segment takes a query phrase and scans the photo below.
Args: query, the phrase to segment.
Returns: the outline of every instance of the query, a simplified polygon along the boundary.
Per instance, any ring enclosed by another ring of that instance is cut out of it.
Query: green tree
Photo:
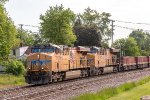
[[[33,45],[34,45],[40,44],[38,45],[42,44],[46,44],[46,42],[44,38],[42,38],[40,34],[33,34],[34,36],[34,41]]]
[[[113,47],[117,49],[120,49],[120,55],[123,56],[125,55],[125,51],[126,39],[124,38],[122,38],[117,40],[112,44],[112,48]]]
[[[101,14],[95,10],[94,10],[89,7],[87,8],[86,8],[84,12],[82,14],[78,14],[77,18],[74,25],[74,29],[77,36],[77,41],[78,45],[80,45],[82,41],[83,44],[83,40],[85,40],[89,42],[94,42],[89,44],[89,45],[91,44],[97,46],[103,46],[107,47],[108,45],[108,39],[109,41],[111,34],[110,36],[111,31],[110,33],[111,30],[109,26],[110,20],[109,21],[110,14],[108,13],[104,13],[106,12],[101,13]],[[87,37],[82,37],[82,34],[86,32],[84,31],[87,31],[87,35],[86,35]],[[94,35],[90,38],[92,39],[87,38],[90,36],[88,35]],[[84,43],[86,43],[85,41]],[[90,30],[92,31],[89,31]],[[91,40],[93,41],[90,41]]]
[[[40,44],[45,44],[46,43],[45,39],[42,38],[40,33],[33,33],[32,31],[20,29],[17,29],[18,33],[17,38],[20,39],[20,44],[26,46],[30,46]]]
[[[101,36],[93,26],[93,28],[91,27],[81,26],[77,26],[75,27],[74,28],[74,32],[75,32],[77,37],[77,41],[75,42],[75,46],[81,45],[79,46],[101,46],[100,42],[101,40],[100,41],[101,37]]]
[[[134,38],[130,37],[126,40],[126,41],[124,49],[125,49],[125,55],[128,56],[139,56],[140,55],[140,51],[138,45],[137,47],[137,43]]]
[[[57,5],[54,7],[50,7],[50,9],[46,11],[45,15],[41,15],[40,17],[41,21],[41,28],[40,30],[43,37],[49,42],[54,43],[60,45],[58,44],[62,44],[73,45],[76,40],[76,36],[74,35],[72,27],[73,25],[74,19],[75,21],[75,16],[74,12],[69,9],[70,8],[66,9],[62,6],[64,5],[58,6]]]
[[[17,32],[15,27],[10,17],[8,17],[7,13],[4,8],[4,6],[0,4],[0,59],[8,59],[10,52],[10,51],[13,46],[17,45],[18,41],[17,37],[16,39],[17,35]]]
[[[18,33],[17,37],[21,40],[20,41],[21,45],[25,45],[30,46],[34,44],[34,38],[35,38],[33,33],[27,30],[22,30],[24,29],[20,30],[22,29],[17,29]]]
[[[135,39],[131,37],[130,37],[126,39],[124,39],[124,38],[116,40],[113,44],[112,46],[117,49],[120,49],[121,53],[121,55],[128,56],[139,56],[140,55],[140,51],[137,45],[137,43]]]
[[[129,37],[133,37],[135,39],[140,50],[141,55],[146,56],[150,55],[150,37],[149,33],[145,32],[142,31],[144,30],[134,30],[136,31],[132,31],[132,33],[130,33]]]
[[[121,49],[119,48],[123,47],[121,48],[125,47],[126,39],[122,38],[117,40],[113,43],[113,45],[112,46],[117,49]]]
[[[146,35],[144,45],[144,50],[141,50],[141,54],[144,56],[149,56],[150,54],[150,34],[149,33],[145,33]]]
[[[132,31],[132,33],[130,33],[129,37],[133,37],[136,41],[138,46],[139,46],[140,49],[143,49],[144,48],[144,44],[146,36],[146,34],[141,30],[134,30],[136,31]]]
[[[110,13],[106,13],[104,12],[100,14],[100,13],[95,10],[94,10],[89,7],[87,8],[86,8],[84,13],[82,14],[81,15],[82,20],[84,25],[88,26],[92,26],[97,27],[97,31],[100,32],[101,36],[102,34],[103,39],[106,38],[110,38],[110,35],[111,31],[110,33],[111,30],[109,26],[110,21],[109,18],[111,16]]]
[[[3,4],[1,5],[5,4],[6,1],[10,1],[8,0],[0,0],[0,4]]]
[[[89,7],[87,8],[86,8],[84,12],[82,12],[84,13],[80,15],[82,19],[84,25],[90,26],[94,25],[97,26],[97,24],[101,17],[100,13],[99,13],[95,10],[94,10]]]

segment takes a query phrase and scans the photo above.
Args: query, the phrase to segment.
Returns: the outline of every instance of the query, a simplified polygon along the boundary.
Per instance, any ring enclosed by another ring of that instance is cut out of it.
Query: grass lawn
[[[150,82],[147,83],[139,86],[138,86],[132,89],[119,94],[113,97],[108,99],[109,100],[140,100],[140,96],[141,97],[145,95],[150,95]]]
[[[143,79],[136,82],[126,83],[121,85],[117,87],[114,87],[105,89],[93,94],[91,93],[84,94],[80,96],[74,98],[71,100],[140,100],[140,96],[141,97],[144,95],[150,95],[150,77],[147,77]]]
[[[0,89],[5,88],[11,87],[19,85],[23,85],[27,84],[25,82],[25,80],[22,74],[22,76],[17,76],[6,74],[0,74]]]

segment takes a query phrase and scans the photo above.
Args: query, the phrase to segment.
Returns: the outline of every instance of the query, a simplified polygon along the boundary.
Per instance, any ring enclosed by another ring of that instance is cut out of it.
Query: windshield
[[[32,48],[31,52],[33,53],[40,52],[54,52],[54,48]]]

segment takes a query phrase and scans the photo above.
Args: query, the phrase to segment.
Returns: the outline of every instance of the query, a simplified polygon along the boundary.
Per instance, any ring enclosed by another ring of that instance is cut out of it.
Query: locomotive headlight
[[[44,69],[42,66],[42,71]]]
[[[29,67],[28,69],[30,70],[32,68]]]
[[[37,56],[38,60],[40,57],[39,53]]]

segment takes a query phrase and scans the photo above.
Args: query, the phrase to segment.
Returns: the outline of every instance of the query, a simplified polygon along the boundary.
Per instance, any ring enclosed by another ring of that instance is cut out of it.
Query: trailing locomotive
[[[115,49],[107,49],[96,47],[81,47],[83,46],[74,47],[60,46],[52,44],[48,44],[50,45],[36,46],[32,47],[30,55],[27,58],[27,65],[26,67],[27,71],[25,77],[27,83],[30,84],[47,84],[53,82],[62,81],[66,79],[78,77],[83,77],[92,76],[96,75],[103,74],[105,68],[109,67],[113,68],[114,73],[115,72],[133,69],[147,67],[149,66],[150,58],[150,57],[144,57],[146,56],[140,57],[119,57],[119,50]]]

